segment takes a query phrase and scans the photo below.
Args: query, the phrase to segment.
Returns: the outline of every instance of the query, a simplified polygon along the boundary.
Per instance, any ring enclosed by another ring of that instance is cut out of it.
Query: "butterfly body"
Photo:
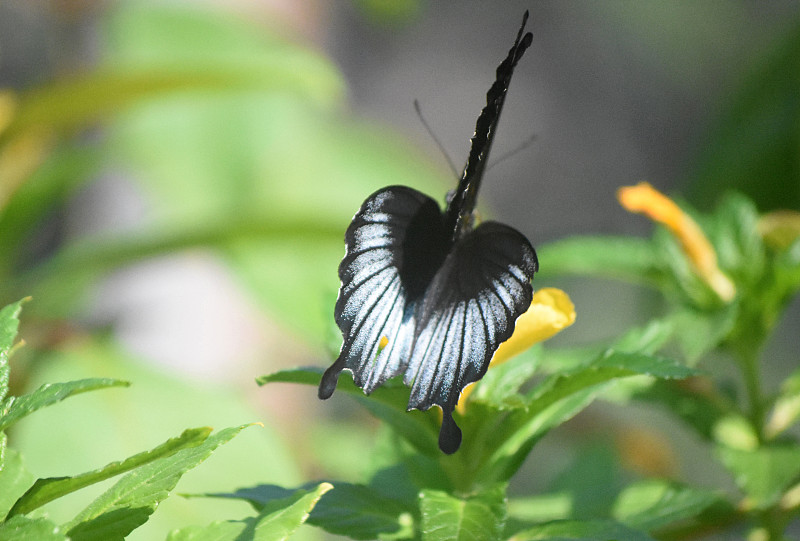
[[[475,199],[514,66],[531,42],[531,33],[522,36],[527,13],[514,45],[498,68],[496,80],[487,94],[487,103],[478,120],[470,154],[459,184],[443,212],[434,199],[411,188],[393,185],[377,191],[365,200],[345,233],[346,254],[339,267],[341,287],[333,315],[345,339],[338,358],[324,374],[319,389],[320,398],[327,398],[334,392],[340,371],[350,369],[356,384],[368,394],[391,377],[402,375],[405,384],[411,387],[408,409],[427,409],[436,404],[443,409],[443,421],[439,439],[440,448],[447,453],[455,452],[461,443],[461,433],[451,416],[462,388],[484,376],[496,347],[511,336],[516,318],[528,308],[532,295],[531,279],[538,266],[535,251],[523,234],[510,227],[490,220],[473,228]]]

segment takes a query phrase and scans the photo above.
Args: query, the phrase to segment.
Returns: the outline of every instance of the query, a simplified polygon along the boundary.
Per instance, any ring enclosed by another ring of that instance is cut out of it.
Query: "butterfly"
[[[407,410],[439,406],[443,413],[438,445],[445,454],[455,453],[463,437],[452,415],[463,387],[482,378],[497,347],[512,335],[516,319],[529,308],[532,296],[532,279],[539,266],[535,250],[523,234],[506,225],[491,220],[476,226],[473,214],[476,198],[513,71],[533,39],[530,32],[523,34],[528,16],[526,12],[512,48],[496,70],[496,79],[487,93],[487,103],[478,117],[468,159],[455,191],[449,197],[444,212],[435,200],[418,191],[404,186],[388,186],[367,197],[345,232],[346,253],[338,268],[341,285],[333,314],[344,338],[338,359],[323,373],[318,392],[319,399],[327,399],[334,393],[341,370],[351,370],[355,384],[369,394],[388,379],[402,374],[404,383],[411,388]]]

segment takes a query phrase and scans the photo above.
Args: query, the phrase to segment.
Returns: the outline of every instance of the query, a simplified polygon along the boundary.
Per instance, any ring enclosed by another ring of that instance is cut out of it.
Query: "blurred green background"
[[[152,446],[187,427],[264,421],[265,428],[247,431],[179,485],[179,491],[221,491],[262,482],[292,485],[323,476],[353,478],[363,468],[354,449],[369,446],[376,424],[339,397],[322,407],[312,390],[287,386],[256,388],[253,377],[284,367],[330,364],[341,342],[332,318],[345,227],[365,196],[382,186],[405,183],[442,200],[455,179],[411,108],[414,98],[457,165],[466,157],[469,137],[498,63],[507,51],[525,9],[531,9],[534,44],[516,72],[494,149],[496,158],[536,134],[534,144],[490,169],[482,189],[482,212],[522,230],[535,246],[576,233],[646,233],[650,226],[617,207],[615,187],[646,179],[664,191],[678,191],[700,208],[709,208],[726,189],[739,189],[755,200],[762,211],[800,206],[800,10],[797,1],[656,2],[420,2],[290,0],[177,2],[3,0],[0,4],[0,290],[4,304],[28,295],[21,334],[29,345],[14,358],[13,375],[18,390],[42,383],[102,375],[130,379],[134,387],[83,396],[34,416],[11,435],[36,476],[77,473]],[[577,306],[578,323],[556,340],[574,345],[616,334],[658,308],[649,292],[611,283],[543,276],[534,283],[567,289]],[[593,426],[625,413],[599,405],[541,443],[517,490],[534,490],[550,482],[574,455],[563,446],[595,446],[589,469],[608,463],[607,442]],[[173,526],[246,513],[246,506],[171,498],[138,536]],[[782,339],[769,346],[774,381],[797,363],[796,336],[800,307],[791,306]],[[695,460],[696,442],[668,426],[677,474],[719,480]],[[655,412],[637,411],[632,418],[641,428],[664,421]]]

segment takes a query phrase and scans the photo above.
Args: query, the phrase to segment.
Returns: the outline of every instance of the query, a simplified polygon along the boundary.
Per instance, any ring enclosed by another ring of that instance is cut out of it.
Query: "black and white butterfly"
[[[345,339],[338,358],[324,373],[318,390],[321,400],[332,396],[342,369],[351,370],[355,383],[368,394],[390,378],[402,374],[406,385],[411,387],[408,409],[426,409],[438,404],[444,413],[438,441],[441,451],[450,454],[459,448],[462,436],[451,415],[465,386],[482,378],[497,347],[512,335],[516,319],[528,309],[532,296],[531,280],[538,267],[537,255],[526,237],[511,227],[490,220],[473,228],[476,197],[514,68],[533,40],[530,32],[523,34],[528,16],[526,12],[512,49],[496,71],[496,79],[487,94],[487,103],[478,118],[467,162],[456,189],[443,212],[435,200],[407,186],[387,186],[368,197],[354,217],[345,234],[346,253],[338,269],[341,285],[335,308],[335,319]]]

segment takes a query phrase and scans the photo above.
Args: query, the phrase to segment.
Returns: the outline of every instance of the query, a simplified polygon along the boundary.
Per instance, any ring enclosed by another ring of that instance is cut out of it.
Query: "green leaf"
[[[420,506],[422,517],[422,541],[481,541],[500,538],[506,516],[505,485],[498,485],[493,488],[466,498],[460,498],[441,491],[423,490],[420,495]]]
[[[574,274],[618,279],[628,282],[657,284],[665,279],[662,260],[653,243],[649,240],[629,237],[589,236],[585,237],[574,237],[537,247],[540,260],[549,262],[540,271],[540,278],[566,274]]]
[[[469,396],[469,402],[478,401],[494,407],[500,410],[525,407],[525,400],[518,392],[521,386],[525,384],[538,370],[542,354],[541,347],[535,347],[530,350],[488,370],[485,376],[476,384],[475,389]]]
[[[636,353],[654,354],[672,337],[675,330],[675,323],[669,318],[652,320],[640,327],[634,327],[628,330],[618,338],[610,342],[606,341],[586,346],[569,348],[547,349],[546,354],[542,355],[542,369],[547,372],[572,372],[577,368],[585,365],[588,359],[596,358],[603,354],[609,347],[617,351]]]
[[[604,442],[597,442],[582,446],[575,457],[559,474],[547,488],[558,494],[566,492],[570,495],[571,504],[568,516],[558,518],[582,519],[581,520],[608,518],[614,501],[623,486],[623,481],[619,463],[619,457],[612,445]]]
[[[335,483],[335,490],[323,497],[312,512],[308,522],[331,533],[347,536],[353,539],[367,540],[376,539],[382,534],[397,534],[405,530],[409,533],[413,520],[413,509],[393,498],[387,497],[369,486],[346,483]]]
[[[32,540],[41,541],[69,541],[68,537],[62,533],[59,527],[55,524],[44,518],[32,518],[21,516],[17,516],[5,522],[0,522],[0,539],[7,541],[28,541]]]
[[[319,386],[320,380],[324,369],[317,367],[308,367],[295,369],[284,370],[257,378],[256,383],[263,386],[268,383],[295,383],[315,386]],[[383,403],[392,408],[404,411],[408,400],[408,390],[397,377],[389,380],[371,394],[370,398]],[[337,384],[337,391],[358,397],[365,397],[364,391],[355,385],[351,377],[342,377]]]
[[[508,541],[533,541],[537,540],[558,541],[654,541],[652,537],[642,532],[634,530],[624,525],[608,520],[592,520],[586,521],[566,520],[552,522],[526,529],[512,536]]]
[[[737,449],[721,446],[717,448],[717,454],[720,460],[732,474],[737,485],[750,499],[753,506],[763,509],[774,505],[780,498],[784,490],[796,482],[800,472],[800,446],[788,444],[775,444],[751,450]]]
[[[734,281],[740,287],[753,287],[764,274],[765,258],[765,248],[758,224],[760,217],[756,208],[751,200],[738,193],[726,193],[709,220],[705,220],[705,229],[716,251],[719,265]]]
[[[1,458],[0,463],[0,517],[7,517],[8,512],[16,500],[23,494],[33,481],[33,476],[24,466],[20,453],[11,448],[7,448],[0,453]],[[1,440],[5,436],[0,436]]]
[[[638,352],[627,352],[610,349],[591,365],[595,368],[613,368],[627,371],[632,375],[646,375],[661,379],[683,379],[699,373],[698,371],[669,358]]]
[[[728,336],[736,323],[736,319],[739,314],[739,305],[736,301],[717,309],[704,311],[688,307],[676,313],[668,318],[675,324],[675,331],[674,336],[686,360],[690,365],[694,365],[703,357],[722,343]]]
[[[165,499],[174,488],[182,475],[202,462],[219,446],[229,441],[248,425],[224,429],[210,436],[202,444],[180,450],[172,455],[140,467],[124,477],[94,501],[72,520],[62,526],[73,541],[101,539],[122,539],[147,520],[161,501]]]
[[[334,486],[329,483],[321,483],[314,488],[294,491],[292,495],[284,498],[272,500],[266,503],[257,516],[237,521],[218,521],[206,526],[192,526],[172,532],[168,537],[168,541],[215,541],[223,539],[252,539],[256,541],[276,541],[289,539],[296,529],[308,519],[310,513],[318,503],[321,497]]]
[[[649,387],[640,390],[634,395],[636,399],[660,404],[669,412],[676,415],[701,435],[705,439],[710,441],[714,439],[717,425],[732,411],[736,408],[726,397],[718,393],[711,382],[703,377],[680,382],[672,381],[656,381]]]
[[[82,335],[76,340],[66,342],[57,350],[43,354],[31,384],[37,386],[43,382],[82,378],[91,375],[132,381],[132,386],[124,392],[92,392],[60,403],[58,407],[45,408],[14,426],[14,447],[21,452],[29,469],[44,477],[91,471],[117,459],[131,456],[181,433],[199,420],[210,426],[237,426],[264,416],[240,392],[193,378],[179,377],[155,366],[151,360],[131,355],[112,340]],[[205,467],[182,477],[175,490],[183,492],[201,493],[252,484],[254,479],[265,479],[288,486],[297,486],[303,481],[293,456],[284,441],[268,423],[264,428],[253,428],[238,434],[235,444],[218,448]],[[163,538],[167,532],[191,524],[200,524],[241,516],[242,503],[169,497],[160,503],[156,513],[131,535],[131,539]],[[41,508],[60,525],[72,518],[118,479],[113,479],[53,501]],[[266,450],[270,450],[268,460],[253,460]],[[53,454],[54,444],[60,451]]]
[[[508,512],[509,518],[527,523],[542,522],[563,519],[572,516],[572,505],[573,495],[567,492],[550,492],[543,494],[538,494],[531,496],[508,499]]]
[[[528,407],[532,412],[537,412],[572,394],[587,388],[618,378],[643,375],[664,379],[681,379],[697,374],[695,370],[667,358],[641,353],[630,353],[609,349],[587,366],[575,370],[571,373],[557,374],[545,380],[530,393]]]
[[[25,514],[55,499],[85,487],[102,481],[152,462],[156,460],[170,456],[181,450],[199,445],[207,439],[213,429],[206,427],[201,428],[187,429],[181,436],[171,439],[151,450],[133,456],[121,462],[114,462],[100,469],[71,477],[66,477],[38,479],[32,487],[18,500],[10,511],[9,516],[13,516],[17,514]]]
[[[438,439],[438,421],[434,421],[433,412],[406,411],[409,391],[398,378],[391,379],[375,390],[368,398],[363,391],[354,384],[351,377],[340,377],[337,387],[337,391],[349,394],[373,414],[389,424],[418,451],[429,456],[439,456]],[[304,369],[286,370],[257,378],[256,382],[260,385],[277,382],[296,383],[318,386],[323,371],[318,368],[302,368]]]
[[[18,330],[19,322],[18,316],[21,310],[21,306],[27,299],[21,300],[3,307],[0,311],[0,405],[8,393],[9,374],[10,372],[9,359]]]
[[[248,502],[254,509],[260,513],[267,504],[275,500],[285,499],[295,494],[298,489],[285,488],[277,485],[262,484],[252,487],[239,489],[234,492],[228,493],[188,494],[183,495],[188,498],[215,498],[236,499]],[[300,489],[306,489],[309,487],[305,486]]]
[[[722,494],[654,479],[641,481],[630,486],[623,490],[614,503],[612,518],[633,528],[648,531],[663,527],[675,522],[695,517],[713,504],[723,500]]]
[[[662,293],[674,304],[693,307],[702,310],[714,310],[723,305],[719,296],[699,274],[688,258],[684,248],[674,234],[665,227],[659,225],[653,235],[653,244],[661,255],[665,263],[669,280],[665,281],[662,288]],[[683,210],[689,214],[693,214],[692,209],[684,208]]]
[[[632,353],[654,354],[672,337],[675,330],[675,325],[673,321],[668,318],[652,320],[640,327],[635,327],[627,331],[619,338],[615,340],[612,346],[614,350]]]
[[[555,426],[568,420],[588,405],[607,384],[615,379],[644,375],[659,378],[684,378],[697,373],[694,370],[669,359],[640,353],[627,353],[609,349],[587,366],[576,369],[570,373],[552,375],[527,394],[527,410],[517,410],[500,421],[493,421],[491,428],[492,438],[483,443],[489,451],[481,460],[486,465],[477,472],[476,479],[484,482],[508,480],[520,466],[537,440]]]
[[[18,397],[10,397],[4,400],[0,408],[0,430],[5,429],[35,411],[63,400],[74,395],[90,391],[112,387],[129,386],[129,382],[105,378],[93,378],[64,383],[44,384],[34,392]]]
[[[334,490],[323,497],[314,508],[307,522],[331,533],[346,536],[355,539],[376,539],[382,534],[397,534],[404,529],[408,529],[413,521],[411,514],[416,510],[395,498],[390,497],[371,487],[365,485],[336,482]],[[285,499],[297,491],[273,485],[259,485],[251,488],[241,489],[233,493],[224,494],[210,494],[207,496],[246,500],[260,513],[277,500]]]
[[[776,397],[773,409],[765,429],[769,437],[773,438],[781,433],[796,423],[800,417],[800,369],[797,369],[782,383],[779,395]]]

